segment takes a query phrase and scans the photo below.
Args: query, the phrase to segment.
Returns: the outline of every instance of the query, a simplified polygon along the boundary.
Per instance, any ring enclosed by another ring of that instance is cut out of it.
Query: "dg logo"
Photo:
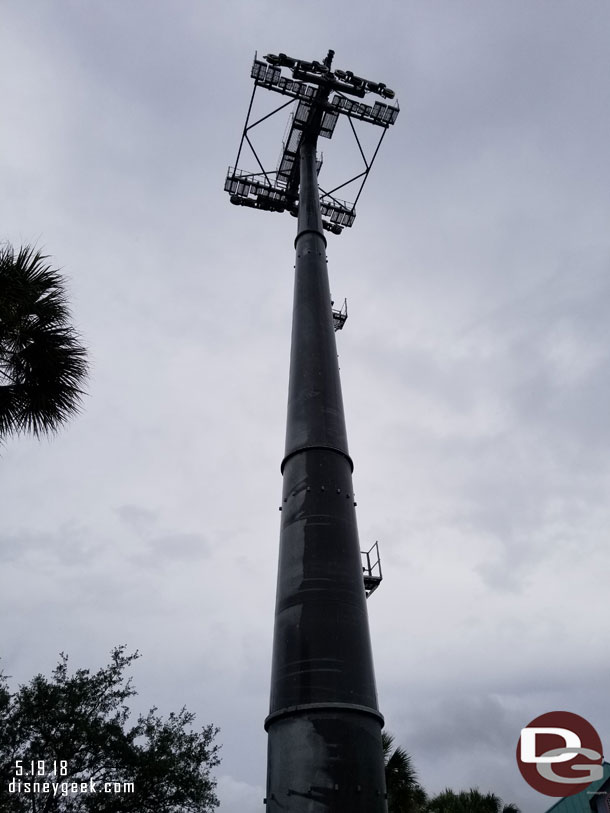
[[[583,791],[594,781],[603,777],[603,750],[599,735],[588,721],[576,714],[564,711],[554,711],[539,716],[522,729],[517,749],[517,762],[523,778],[536,790],[546,795],[556,797],[567,797]]]

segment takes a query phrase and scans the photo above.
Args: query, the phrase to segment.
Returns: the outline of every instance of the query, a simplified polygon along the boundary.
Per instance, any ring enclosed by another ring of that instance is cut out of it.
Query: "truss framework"
[[[354,83],[353,87],[345,82],[334,81],[335,92],[325,101],[319,102],[316,86],[330,70],[317,63],[299,63],[280,53],[280,57],[266,56],[269,65],[255,57],[251,73],[254,85],[235,163],[228,171],[224,188],[229,194],[232,203],[262,210],[298,214],[299,148],[302,136],[316,109],[322,106],[322,114],[318,129],[319,135],[331,139],[340,115],[345,116],[348,120],[364,165],[364,170],[327,192],[320,187],[320,202],[323,227],[339,235],[343,228],[352,226],[356,215],[356,205],[387,130],[396,120],[400,107],[376,101],[372,106],[350,98],[345,93],[362,97],[369,88],[387,97],[393,97],[393,92],[381,85],[366,82],[348,72],[336,71],[333,75]],[[296,101],[275,171],[265,170],[250,138],[250,131]],[[256,90],[260,87],[287,96],[288,100],[260,119],[250,122]],[[367,159],[353,124],[353,119],[375,124],[383,130],[371,157]],[[248,145],[258,166],[258,171],[250,172],[238,168],[244,143]],[[354,202],[349,203],[336,197],[335,192],[357,181],[361,181]],[[280,67],[273,60],[292,68],[294,76],[304,77],[308,81],[282,76]],[[318,159],[318,173],[323,162]]]

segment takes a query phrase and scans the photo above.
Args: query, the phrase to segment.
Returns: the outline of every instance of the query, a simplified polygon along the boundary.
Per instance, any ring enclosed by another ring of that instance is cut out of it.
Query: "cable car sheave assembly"
[[[352,226],[356,213],[355,208],[388,127],[396,121],[400,107],[376,101],[372,106],[349,97],[363,98],[368,93],[378,94],[385,99],[394,99],[394,92],[381,83],[371,82],[355,75],[351,71],[330,70],[334,52],[330,51],[323,63],[297,60],[284,54],[266,56],[264,61],[255,58],[251,73],[254,85],[247,116],[234,167],[229,167],[225,187],[233,204],[280,212],[287,211],[296,216],[298,212],[298,153],[303,131],[317,119],[318,135],[331,139],[339,116],[345,116],[349,122],[364,164],[364,170],[328,192],[320,190],[320,202],[323,227],[339,235],[344,227]],[[297,99],[276,171],[264,170],[249,134],[254,128],[291,104]],[[289,101],[281,105],[270,113],[251,123],[250,119],[256,90],[260,87],[290,97]],[[358,120],[380,126],[383,132],[370,159],[366,158],[352,120]],[[249,145],[260,171],[250,172],[238,168],[244,142]],[[354,203],[348,203],[335,197],[335,191],[361,179]],[[281,74],[282,66],[292,71],[292,78]],[[322,168],[319,160],[317,169]]]

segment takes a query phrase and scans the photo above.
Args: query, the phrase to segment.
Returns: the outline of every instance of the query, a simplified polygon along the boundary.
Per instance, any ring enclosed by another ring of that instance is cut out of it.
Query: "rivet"
[[[339,488],[336,489],[337,494],[340,494],[341,493],[341,489]]]
[[[284,501],[285,504],[287,501],[287,497],[285,497],[283,501]]]
[[[322,485],[321,487],[321,491],[325,491],[325,486]]]
[[[309,492],[311,491],[311,487],[309,486],[308,485],[306,490]]]
[[[357,505],[357,503],[355,502],[353,504],[355,508]]]
[[[292,492],[292,496],[296,496],[296,493],[298,492],[294,491]]]

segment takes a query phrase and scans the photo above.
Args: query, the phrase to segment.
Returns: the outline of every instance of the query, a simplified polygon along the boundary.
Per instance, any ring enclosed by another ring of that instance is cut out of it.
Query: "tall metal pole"
[[[300,176],[291,355],[285,456],[282,463],[283,483],[282,514],[273,652],[270,711],[264,725],[268,733],[268,763],[266,809],[269,813],[323,813],[383,813],[387,811],[381,732],[383,719],[378,709],[352,482],[353,465],[348,449],[333,321],[316,168],[317,117],[314,103],[309,126],[305,128],[300,147]],[[329,94],[318,88],[318,100]]]

